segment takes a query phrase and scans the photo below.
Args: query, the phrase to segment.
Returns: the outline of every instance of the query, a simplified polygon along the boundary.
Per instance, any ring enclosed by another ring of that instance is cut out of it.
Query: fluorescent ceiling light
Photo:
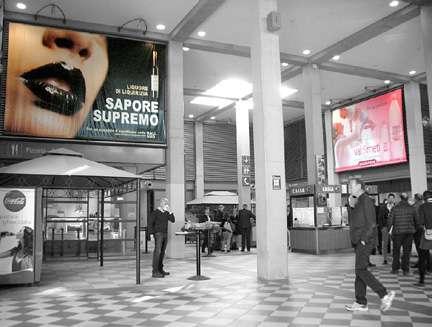
[[[311,50],[307,49],[306,49],[301,52],[305,55],[307,55],[311,54]]]
[[[190,50],[190,48],[189,47],[185,47],[184,45],[183,50],[183,51],[187,51],[186,52]]]
[[[199,37],[205,37],[206,36],[206,32],[204,31],[198,31],[198,33],[197,33]]]
[[[17,8],[21,10],[25,10],[27,8],[26,4],[22,3],[23,2],[18,2],[16,5]]]
[[[393,0],[395,1],[391,1],[389,4],[390,7],[397,7],[399,5],[399,1]]]
[[[204,92],[205,95],[210,95],[229,98],[233,98],[240,99],[251,93],[253,88],[251,83],[245,81],[240,79],[225,79],[220,82],[213,87]]]
[[[280,95],[282,99],[286,98],[298,92],[298,90],[296,89],[285,86],[281,86],[280,89]]]
[[[340,60],[340,55],[336,55],[331,58],[333,59],[331,60],[336,61]]]
[[[290,65],[289,64],[285,62],[282,62],[281,66],[282,64],[282,67],[286,67]]]
[[[410,72],[409,70],[409,75],[415,75],[417,72],[415,70],[411,70]]]
[[[389,80],[384,80],[384,84],[389,84],[392,82]]]
[[[200,96],[193,98],[190,103],[194,104],[201,105],[216,107],[222,108],[232,103],[234,101],[225,99],[210,97]]]
[[[327,100],[325,103],[325,105],[329,106],[329,104],[330,106],[332,102],[331,101],[331,100]]]
[[[167,27],[163,24],[158,24],[157,26],[156,24],[156,29],[159,30],[165,30],[166,28]]]
[[[189,114],[188,117],[190,118],[194,118],[194,115],[193,114]]]

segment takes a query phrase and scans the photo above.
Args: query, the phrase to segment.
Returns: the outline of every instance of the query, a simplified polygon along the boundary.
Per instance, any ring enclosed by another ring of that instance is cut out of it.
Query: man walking
[[[374,240],[374,229],[376,225],[375,210],[373,202],[365,192],[363,182],[358,179],[352,179],[350,182],[351,198],[356,201],[350,201],[350,205],[354,207],[350,211],[349,217],[350,233],[351,241],[355,249],[355,295],[356,301],[352,304],[345,307],[348,311],[368,311],[366,293],[366,289],[368,285],[372,290],[378,294],[381,300],[381,310],[385,311],[389,309],[395,296],[395,291],[387,292],[386,288],[378,281],[368,269],[369,258]]]
[[[157,278],[163,278],[170,273],[163,270],[163,260],[167,244],[168,236],[167,237],[168,229],[168,221],[175,222],[175,218],[169,207],[169,203],[167,198],[161,198],[159,207],[155,210],[149,215],[148,224],[148,231],[150,235],[152,234],[154,235],[155,245],[153,255],[153,260],[152,265],[153,269],[152,273],[152,277]]]
[[[401,267],[404,275],[409,275],[409,263],[412,246],[414,232],[416,231],[416,213],[415,208],[408,203],[408,196],[405,192],[400,194],[401,201],[395,206],[390,214],[390,228],[393,240],[393,259],[391,272],[396,275]],[[400,260],[400,252],[401,246],[403,250],[402,260]]]
[[[392,192],[388,196],[387,201],[380,207],[378,217],[378,225],[381,231],[382,237],[382,244],[383,264],[387,264],[388,263],[387,259],[389,247],[389,232],[388,228],[389,222],[389,215],[394,206],[395,200],[395,196]]]
[[[240,229],[242,237],[242,247],[241,251],[244,252],[245,250],[245,246],[247,247],[247,251],[250,252],[251,242],[251,234],[252,226],[251,219],[255,218],[255,216],[248,208],[247,204],[243,204],[243,209],[239,210],[238,216],[239,224]]]

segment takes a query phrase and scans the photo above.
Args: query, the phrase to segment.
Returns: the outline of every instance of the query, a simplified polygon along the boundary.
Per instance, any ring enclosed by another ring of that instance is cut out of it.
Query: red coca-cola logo
[[[7,193],[4,197],[3,201],[4,205],[9,211],[13,212],[17,212],[21,210],[25,207],[26,203],[26,199],[25,195],[21,192],[17,190],[12,190]]]

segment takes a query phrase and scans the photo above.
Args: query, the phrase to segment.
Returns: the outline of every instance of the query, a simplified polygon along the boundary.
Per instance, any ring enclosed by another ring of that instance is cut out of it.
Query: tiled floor
[[[182,327],[197,326],[352,326],[389,326],[393,327],[412,326],[421,327],[432,326],[432,275],[427,276],[427,285],[424,289],[413,286],[417,276],[391,275],[389,266],[381,266],[381,257],[373,256],[372,260],[379,266],[372,269],[389,290],[396,290],[396,299],[391,310],[383,313],[379,310],[379,298],[368,290],[369,311],[365,313],[352,313],[345,311],[344,305],[353,301],[353,254],[349,252],[318,256],[294,253],[289,253],[289,280],[270,282],[258,281],[256,277],[256,254],[233,252],[227,254],[216,252],[216,257],[202,259],[202,274],[209,276],[211,280],[194,282],[186,279],[196,272],[192,246],[188,250],[189,258],[182,260],[166,260],[166,269],[172,274],[163,279],[150,278],[151,254],[144,254],[142,265],[142,285],[135,285],[135,263],[131,261],[107,261],[102,269],[95,261],[48,263],[43,266],[43,279],[39,286],[27,287],[0,288],[0,326],[170,326]]]

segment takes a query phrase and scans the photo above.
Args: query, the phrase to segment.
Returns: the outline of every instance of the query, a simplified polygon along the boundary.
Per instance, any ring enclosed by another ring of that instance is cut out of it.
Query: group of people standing
[[[204,234],[204,239],[201,247],[203,253],[207,247],[209,255],[216,249],[220,249],[228,253],[232,249],[239,249],[241,238],[241,252],[246,250],[250,253],[251,244],[252,222],[255,216],[248,208],[248,207],[245,203],[242,209],[237,212],[235,208],[230,216],[226,211],[224,205],[219,205],[218,208],[212,216],[209,207],[206,207],[203,215],[199,216],[199,222],[213,221],[220,223],[221,231],[214,232],[210,231]]]
[[[380,205],[377,216],[378,236],[380,242],[378,242],[378,250],[383,256],[383,264],[388,264],[388,254],[393,246],[392,259],[392,266],[391,273],[397,274],[401,268],[404,275],[408,275],[410,270],[410,257],[411,255],[413,240],[415,245],[419,260],[411,268],[419,268],[419,280],[416,286],[424,286],[426,271],[431,270],[432,266],[429,250],[432,249],[432,239],[427,239],[426,233],[432,229],[432,191],[426,191],[422,194],[415,194],[414,201],[410,202],[407,194],[402,192],[399,196],[400,200],[397,204],[395,194],[390,193],[385,201]]]

